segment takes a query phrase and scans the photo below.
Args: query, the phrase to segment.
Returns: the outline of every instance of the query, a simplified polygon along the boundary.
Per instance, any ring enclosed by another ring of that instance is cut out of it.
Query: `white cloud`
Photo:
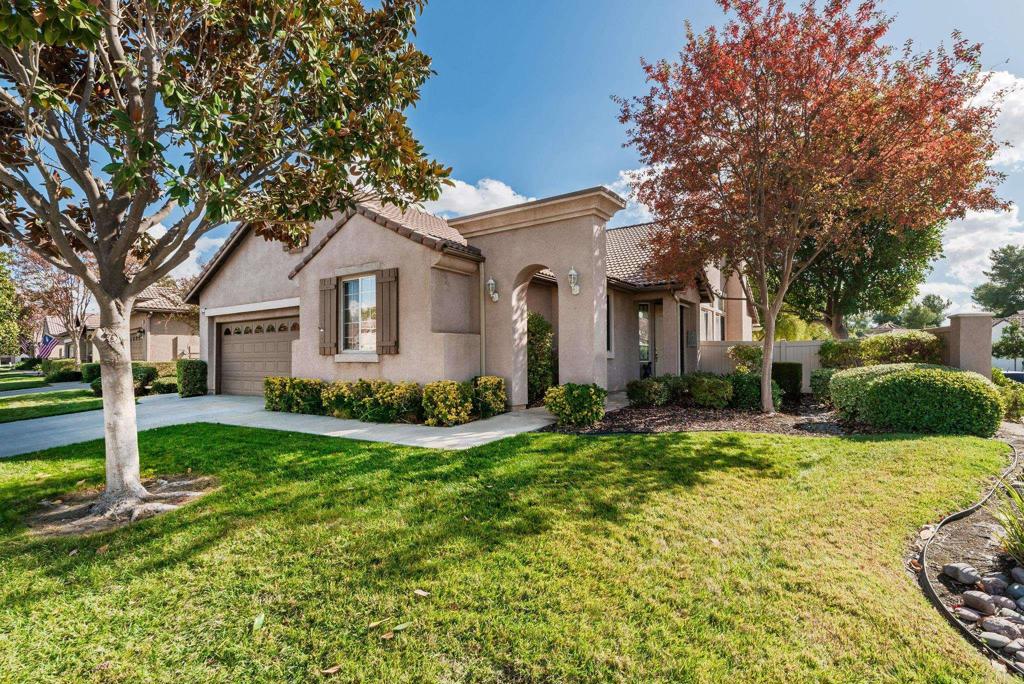
[[[197,275],[202,269],[202,265],[226,242],[226,237],[215,237],[203,236],[197,241],[195,249],[191,252],[186,260],[174,269],[170,274],[177,278],[190,277]]]
[[[978,100],[983,103],[990,103],[997,92],[1004,91],[1005,96],[1001,104],[995,136],[999,143],[1008,142],[1012,146],[1000,149],[993,160],[994,165],[1018,166],[1024,163],[1024,79],[1006,71],[991,72],[991,78],[979,95]]]
[[[471,214],[530,201],[534,198],[520,194],[507,184],[499,180],[484,178],[474,185],[456,179],[453,186],[444,187],[440,200],[424,202],[425,210],[438,216],[451,217]]]
[[[642,173],[644,169],[636,169],[632,170],[620,170],[615,181],[606,186],[627,200],[627,207],[614,216],[610,225],[617,226],[623,226],[653,221],[653,215],[649,208],[635,200],[632,189],[632,185],[637,176]]]

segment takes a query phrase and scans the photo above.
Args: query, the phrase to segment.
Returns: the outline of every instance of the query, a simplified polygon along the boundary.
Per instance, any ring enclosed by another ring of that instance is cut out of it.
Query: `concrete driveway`
[[[460,426],[447,428],[420,425],[376,424],[325,417],[264,411],[262,397],[208,396],[183,399],[176,395],[158,395],[141,398],[137,408],[138,429],[143,430],[172,425],[202,422],[291,431],[312,434],[440,449],[466,449],[522,433],[536,430],[554,421],[544,409],[509,413]],[[103,437],[103,412],[99,410],[0,424],[0,457],[7,457],[53,447],[73,444]]]

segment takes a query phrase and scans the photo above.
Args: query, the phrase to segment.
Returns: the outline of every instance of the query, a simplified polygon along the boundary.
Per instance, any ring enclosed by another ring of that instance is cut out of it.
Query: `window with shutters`
[[[376,278],[372,275],[343,280],[341,284],[341,300],[340,333],[343,351],[376,352],[377,342]]]

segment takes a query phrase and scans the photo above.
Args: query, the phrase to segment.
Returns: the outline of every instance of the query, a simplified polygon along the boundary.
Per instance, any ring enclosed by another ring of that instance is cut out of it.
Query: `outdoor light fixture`
[[[497,302],[499,299],[499,294],[498,294],[496,281],[491,276],[486,283],[486,287],[488,295],[493,302]]]
[[[579,274],[574,268],[570,268],[568,275],[570,288],[572,294],[577,296],[580,292],[580,281]]]

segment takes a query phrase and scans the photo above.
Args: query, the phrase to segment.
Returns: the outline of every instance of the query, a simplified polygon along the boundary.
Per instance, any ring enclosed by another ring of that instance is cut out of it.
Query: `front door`
[[[640,378],[652,377],[654,373],[655,345],[654,322],[652,315],[650,303],[639,303],[638,308],[638,341],[640,372]]]

